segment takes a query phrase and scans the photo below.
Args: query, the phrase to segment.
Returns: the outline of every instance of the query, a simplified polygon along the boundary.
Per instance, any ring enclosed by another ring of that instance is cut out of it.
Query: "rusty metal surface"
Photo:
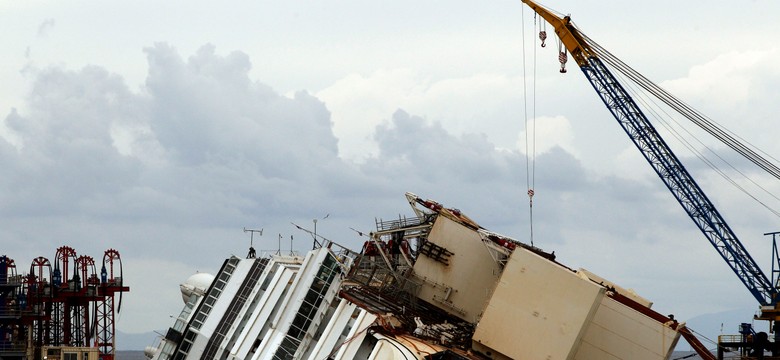
[[[473,325],[448,314],[430,304],[402,293],[394,293],[390,291],[381,291],[375,288],[360,285],[342,288],[340,296],[371,313],[378,316],[385,316],[390,314],[401,323],[392,329],[385,327],[383,331],[389,331],[395,334],[407,334],[439,344],[455,348],[468,349],[474,330]],[[420,323],[425,324],[426,332],[417,331]],[[447,324],[452,325],[444,327],[440,324]]]

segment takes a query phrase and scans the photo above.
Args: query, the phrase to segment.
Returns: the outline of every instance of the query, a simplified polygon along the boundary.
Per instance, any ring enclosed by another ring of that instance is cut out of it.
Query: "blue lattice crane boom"
[[[605,65],[600,56],[603,52],[575,27],[569,16],[560,17],[547,9],[530,0],[521,0],[555,28],[556,33],[562,44],[571,55],[609,110],[639,150],[693,221],[764,309],[766,318],[773,320],[778,303],[777,289],[759,267],[718,211],[657,131],[633,99]]]

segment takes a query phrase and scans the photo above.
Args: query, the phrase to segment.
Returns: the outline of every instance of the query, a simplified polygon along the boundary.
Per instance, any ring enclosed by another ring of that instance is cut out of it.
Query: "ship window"
[[[266,291],[270,283],[274,277],[278,266],[274,266],[271,270],[266,276],[262,284],[260,289],[263,291]]]
[[[251,353],[255,353],[260,345],[263,339],[257,338],[253,344],[251,349],[250,352]]]
[[[159,358],[165,359],[167,360],[175,349],[176,344],[171,342],[166,342],[166,343],[163,348],[162,353],[163,355]]]
[[[191,347],[192,345],[192,343],[186,341],[181,344],[180,352],[187,353]]]
[[[78,360],[78,353],[69,352],[65,352],[64,355],[63,360]]]
[[[226,282],[220,280],[215,284],[215,288],[221,291],[225,287],[226,283]]]
[[[199,313],[196,317],[196,321],[200,322],[202,323],[205,319],[206,315],[203,313]]]
[[[294,318],[287,333],[275,354],[274,359],[286,360],[293,359],[302,341],[317,315],[320,306],[330,285],[337,273],[338,264],[331,256],[325,258],[318,271]]]

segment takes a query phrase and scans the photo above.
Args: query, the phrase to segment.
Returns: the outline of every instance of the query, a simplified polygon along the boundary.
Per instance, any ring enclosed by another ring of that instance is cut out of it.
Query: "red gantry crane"
[[[38,257],[32,261],[29,273],[25,275],[17,275],[14,261],[6,256],[0,256],[0,359],[12,360],[57,358],[74,359],[99,358],[103,360],[112,360],[115,354],[115,315],[120,311],[122,294],[130,289],[123,284],[121,259],[118,251],[111,249],[105,251],[99,277],[94,258],[84,255],[78,256],[74,248],[63,246],[58,249],[53,263],[44,257]]]
[[[102,264],[100,281],[98,291],[101,300],[97,302],[97,332],[96,345],[100,352],[102,360],[113,360],[115,352],[115,336],[116,332],[115,321],[115,316],[121,309],[121,299],[123,293],[129,291],[128,287],[123,285],[121,256],[118,251],[114,249],[110,249],[105,251]]]

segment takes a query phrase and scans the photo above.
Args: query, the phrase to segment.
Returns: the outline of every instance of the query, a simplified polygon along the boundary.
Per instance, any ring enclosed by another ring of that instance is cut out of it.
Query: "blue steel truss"
[[[589,57],[588,64],[580,67],[604,103],[643,155],[697,226],[761,305],[774,305],[778,302],[777,291],[749,254],[714,206],[656,130],[634,101],[598,57]]]

